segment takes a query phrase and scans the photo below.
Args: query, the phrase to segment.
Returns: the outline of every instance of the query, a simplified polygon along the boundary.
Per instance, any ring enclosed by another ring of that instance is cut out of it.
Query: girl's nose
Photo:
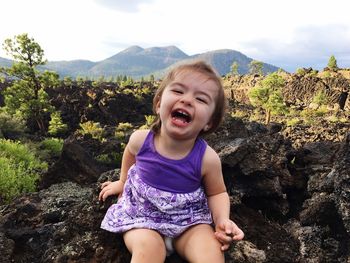
[[[189,94],[184,94],[181,99],[181,102],[187,105],[191,105],[193,100],[193,96],[192,96]]]

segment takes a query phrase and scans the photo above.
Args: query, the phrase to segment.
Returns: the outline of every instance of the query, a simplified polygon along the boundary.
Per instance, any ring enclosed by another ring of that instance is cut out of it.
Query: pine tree
[[[335,59],[334,55],[331,55],[331,57],[329,59],[327,66],[329,69],[336,69],[338,68],[337,64],[337,60]]]
[[[17,115],[26,121],[34,129],[38,129],[42,134],[46,131],[44,120],[48,113],[53,111],[53,107],[50,103],[46,89],[50,87],[57,87],[59,83],[59,77],[57,73],[45,71],[43,72],[38,70],[37,67],[45,64],[46,62],[43,57],[44,53],[39,44],[35,42],[33,38],[29,38],[27,34],[16,35],[13,39],[5,39],[3,47],[7,54],[11,56],[14,60],[12,67],[8,68],[0,68],[0,73],[13,80],[12,85],[3,92],[5,100],[5,110],[12,115]]]
[[[281,91],[285,83],[284,79],[276,73],[272,73],[267,76],[261,83],[254,87],[248,92],[248,96],[253,106],[259,107],[265,110],[265,123],[268,124],[271,118],[271,114],[278,113],[283,113],[287,111],[287,109],[283,101],[282,91]]]
[[[234,76],[239,74],[238,71],[238,62],[236,61],[235,60],[231,66],[231,74]]]
[[[250,73],[252,74],[256,74],[263,75],[263,63],[261,61],[253,60],[252,60],[249,65]]]
[[[56,111],[51,113],[51,119],[49,123],[49,131],[48,129],[49,134],[55,136],[65,133],[67,130],[67,125],[63,123],[60,112]]]

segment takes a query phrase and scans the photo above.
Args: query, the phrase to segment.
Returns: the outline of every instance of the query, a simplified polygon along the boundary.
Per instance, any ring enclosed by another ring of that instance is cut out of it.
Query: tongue
[[[183,127],[188,125],[188,123],[185,118],[179,117],[172,117],[172,121],[174,125],[175,124],[177,126]]]

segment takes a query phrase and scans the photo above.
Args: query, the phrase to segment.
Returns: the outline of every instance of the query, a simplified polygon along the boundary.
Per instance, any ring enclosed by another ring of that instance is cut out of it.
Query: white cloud
[[[264,0],[145,0],[32,0],[3,0],[1,5],[0,28],[0,42],[3,43],[4,39],[25,32],[35,39],[45,51],[46,57],[50,60],[88,59],[94,61],[102,60],[115,54],[132,45],[138,45],[142,47],[176,45],[189,55],[224,48],[237,50],[251,57],[291,70],[303,66],[320,66],[325,58],[332,54],[336,56],[339,65],[350,67],[349,57],[350,51],[347,46],[349,39],[350,17],[348,13],[350,2],[346,0],[335,0],[331,2],[324,0]],[[4,52],[0,49],[0,57],[5,57]]]
[[[131,12],[135,12],[139,11],[140,5],[150,3],[154,0],[95,0],[96,3],[101,5],[107,8],[112,9],[119,11]]]
[[[273,64],[277,65],[289,71],[294,71],[299,67],[313,67],[320,70],[327,65],[329,57],[333,54],[338,60],[338,66],[350,67],[350,62],[349,58],[350,54],[350,47],[348,44],[350,41],[350,27],[335,24],[337,25],[327,25],[311,26],[296,28],[289,42],[285,42],[278,40],[272,41],[268,39],[262,39],[243,44],[251,54],[257,59]]]

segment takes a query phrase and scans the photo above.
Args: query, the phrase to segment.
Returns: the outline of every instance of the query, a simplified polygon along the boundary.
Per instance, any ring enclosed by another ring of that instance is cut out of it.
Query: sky
[[[334,55],[340,68],[350,68],[350,1],[345,0],[182,0],[19,0],[0,0],[0,43],[19,34],[26,33],[38,43],[44,51],[45,58],[52,61],[83,59],[93,61],[101,61],[133,45],[137,45],[143,48],[168,46],[175,45],[188,55],[192,55],[220,49],[230,49],[238,51],[253,59],[268,63],[292,72],[302,67],[321,70],[326,67],[330,56]],[[0,57],[9,58],[1,47]]]

